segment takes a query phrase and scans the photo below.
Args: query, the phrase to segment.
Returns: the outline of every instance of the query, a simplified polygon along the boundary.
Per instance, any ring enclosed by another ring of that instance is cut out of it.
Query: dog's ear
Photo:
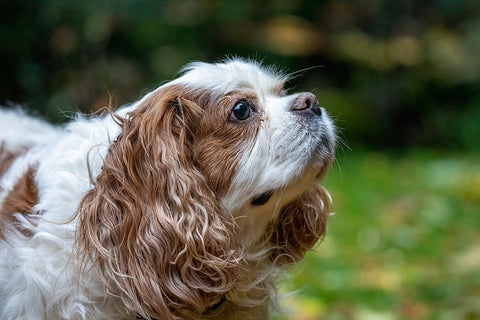
[[[108,289],[119,295],[129,310],[146,318],[170,319],[198,314],[221,301],[224,294],[234,285],[238,265],[237,252],[232,239],[233,219],[220,212],[219,201],[207,184],[206,179],[193,163],[192,138],[189,127],[203,111],[198,105],[182,96],[181,88],[167,87],[151,94],[133,111],[120,121],[121,133],[111,145],[106,156],[103,167],[92,189],[83,198],[78,210],[79,227],[76,247],[86,266],[91,265],[98,269],[112,287]]]
[[[290,264],[298,261],[303,258],[306,251],[311,249],[320,238],[322,238],[326,231],[327,220],[330,214],[331,200],[327,191],[319,185],[316,185],[293,201],[283,207],[278,218],[274,223],[270,225],[269,232],[271,235],[270,241],[272,246],[271,259],[278,265]]]

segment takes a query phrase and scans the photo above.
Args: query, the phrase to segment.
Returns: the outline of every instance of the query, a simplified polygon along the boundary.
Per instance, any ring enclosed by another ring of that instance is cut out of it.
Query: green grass
[[[281,304],[292,310],[292,315],[278,319],[369,319],[480,319],[480,157],[468,155],[439,155],[426,152],[412,152],[402,156],[368,152],[348,152],[340,157],[324,183],[333,198],[335,215],[330,219],[328,232],[324,241],[290,272],[291,277],[283,283],[281,291],[300,290],[296,295],[285,299]]]

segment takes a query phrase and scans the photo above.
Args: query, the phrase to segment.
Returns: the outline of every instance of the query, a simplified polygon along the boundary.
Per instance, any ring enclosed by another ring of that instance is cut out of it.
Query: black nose
[[[291,106],[291,110],[297,112],[303,112],[307,111],[307,112],[311,111],[315,114],[320,116],[322,113],[321,107],[320,107],[317,99],[316,96],[311,93],[300,93],[293,102]]]

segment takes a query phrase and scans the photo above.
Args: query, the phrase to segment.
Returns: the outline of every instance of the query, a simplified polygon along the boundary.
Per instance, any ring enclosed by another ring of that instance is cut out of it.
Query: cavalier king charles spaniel
[[[87,117],[79,115],[65,126],[52,126],[19,110],[0,109],[0,319],[223,319],[267,319],[275,296],[274,279],[279,270],[298,261],[324,235],[330,210],[330,196],[318,183],[325,175],[334,157],[335,131],[332,121],[312,93],[287,94],[283,86],[289,77],[252,61],[233,59],[215,64],[195,62],[185,67],[180,77],[159,87],[134,103],[102,116]]]

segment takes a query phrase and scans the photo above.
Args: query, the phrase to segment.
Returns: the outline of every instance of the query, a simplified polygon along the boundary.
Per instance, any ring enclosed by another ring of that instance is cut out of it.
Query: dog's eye
[[[247,119],[250,117],[251,113],[252,112],[251,107],[247,102],[243,100],[236,103],[232,110],[231,116],[232,120],[242,121]]]

